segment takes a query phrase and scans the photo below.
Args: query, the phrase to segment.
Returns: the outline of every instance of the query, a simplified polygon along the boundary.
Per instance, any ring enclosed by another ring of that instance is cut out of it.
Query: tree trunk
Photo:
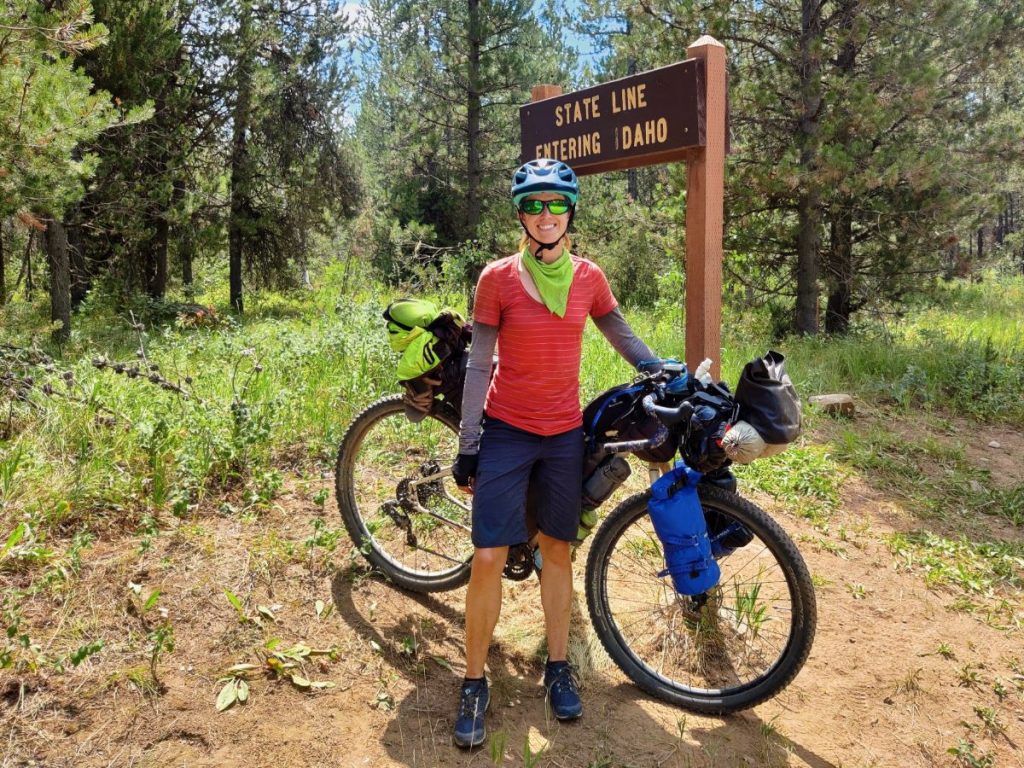
[[[68,255],[68,244],[66,231],[62,223],[50,216],[44,219],[47,228],[44,234],[44,246],[48,261],[51,305],[51,322],[61,321],[61,326],[52,332],[53,341],[59,344],[67,341],[70,335],[71,323],[70,265]]]
[[[958,240],[954,240],[948,247],[947,252],[947,263],[944,271],[943,278],[947,282],[952,280],[955,276],[957,267],[961,257],[961,248]]]
[[[480,70],[481,47],[483,43],[480,17],[479,0],[467,0],[468,4],[467,110],[467,173],[466,196],[466,217],[464,239],[475,239],[480,222],[481,210],[480,192],[482,184],[482,173],[479,142],[481,117]]]
[[[830,271],[830,282],[832,286],[828,298],[825,316],[825,330],[827,334],[840,335],[848,333],[853,306],[852,225],[849,208],[839,209],[834,217],[831,228]]]
[[[820,240],[819,232],[820,222],[820,198],[816,190],[809,190],[799,196],[797,209],[799,224],[797,236],[797,294],[795,320],[795,331],[803,335],[817,335],[819,330],[818,315],[819,288],[818,283],[818,267]]]
[[[31,231],[26,244],[23,263],[23,271],[25,276],[26,290],[26,300],[31,301],[34,288],[34,283],[32,271],[32,260],[31,258],[32,248],[35,238],[35,232]]]
[[[194,292],[193,284],[194,280],[193,274],[194,242],[193,234],[190,223],[180,233],[177,239],[178,245],[178,252],[181,268],[181,276],[184,292],[191,298]]]
[[[835,195],[830,206],[830,247],[828,252],[827,279],[829,290],[825,316],[825,333],[840,335],[848,333],[854,298],[854,276],[853,229],[854,201],[842,195]],[[845,82],[853,77],[856,65],[857,47],[853,34],[860,0],[839,0],[837,12],[837,24],[843,41],[835,60],[834,70]],[[836,142],[847,148],[852,142],[848,123],[843,123],[838,127]]]
[[[253,53],[251,42],[251,5],[243,2],[239,23],[238,35],[240,42],[237,70],[237,91],[233,113],[232,146],[230,158],[230,210],[228,230],[229,242],[229,297],[232,308],[240,315],[243,311],[243,287],[242,282],[243,248],[246,224],[243,220],[246,215],[250,193],[250,170],[248,160],[248,133],[251,114]]]
[[[154,299],[163,299],[166,294],[168,278],[168,263],[169,217],[179,195],[184,193],[176,179],[168,198],[162,190],[151,196],[146,210],[146,222],[152,233],[146,243],[144,257],[144,288],[148,296]],[[156,179],[167,178],[170,159],[170,151],[167,138],[158,142],[158,147],[153,164],[153,174]],[[169,126],[165,92],[161,91],[155,101],[154,125],[161,134],[167,135],[173,127]]]
[[[70,297],[72,310],[77,310],[85,299],[91,286],[91,277],[85,255],[84,233],[77,209],[72,216],[66,218],[67,224],[68,253],[70,272]]]
[[[177,224],[174,229],[174,241],[176,245],[176,251],[180,265],[183,290],[191,300],[193,293],[193,274],[192,269],[194,254],[194,244],[193,233],[194,221],[191,220]],[[179,171],[174,180],[172,197],[171,208],[177,210],[186,194],[185,182]]]
[[[6,280],[5,259],[3,231],[3,221],[0,219],[0,306],[5,306],[7,301],[6,286]]]
[[[801,60],[799,77],[801,112],[798,134],[801,187],[797,202],[798,229],[797,236],[797,296],[795,312],[795,330],[800,334],[817,335],[819,329],[818,314],[819,288],[818,284],[821,217],[820,208],[820,191],[814,173],[817,167],[817,135],[822,105],[820,46],[823,28],[819,2],[815,0],[802,0],[800,51]]]
[[[144,277],[146,294],[153,299],[163,299],[166,293],[168,273],[167,256],[169,232],[169,226],[165,211],[160,211],[147,216],[149,223],[153,228],[153,233],[145,245],[144,264],[145,270]]]

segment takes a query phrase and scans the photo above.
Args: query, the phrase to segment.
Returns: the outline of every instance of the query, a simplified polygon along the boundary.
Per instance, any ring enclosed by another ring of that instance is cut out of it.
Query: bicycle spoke
[[[456,489],[450,474],[450,461],[457,453],[457,419],[432,415],[414,424],[406,417],[400,397],[390,397],[373,405],[357,418],[343,442],[337,477],[339,504],[357,529],[365,530],[369,557],[392,577],[416,589],[428,589],[430,584],[445,582],[469,573],[466,565],[473,551],[470,535],[471,510]]]
[[[631,498],[612,514],[592,544],[590,563],[600,571],[598,578],[588,578],[588,601],[595,598],[589,587],[597,585],[600,590],[598,613],[590,610],[600,637],[606,626],[612,635],[605,645],[627,674],[650,690],[708,711],[724,711],[737,706],[721,704],[721,695],[757,702],[788,681],[805,658],[814,627],[795,647],[792,642],[796,609],[790,571],[780,559],[773,543],[763,538],[757,525],[749,529],[753,539],[717,559],[721,574],[717,585],[702,595],[693,598],[676,594],[671,577],[658,575],[665,567],[663,551],[646,511],[646,495]],[[731,521],[745,524],[751,517],[732,518],[732,506],[713,506],[719,531]],[[783,659],[794,647],[800,658],[779,673]],[[736,498],[723,492],[711,491],[712,498]],[[813,591],[805,574],[810,604],[813,610]],[[776,537],[785,535],[776,525]]]

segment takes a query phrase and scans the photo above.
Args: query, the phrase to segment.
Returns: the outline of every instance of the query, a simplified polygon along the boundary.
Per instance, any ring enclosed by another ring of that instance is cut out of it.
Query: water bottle
[[[690,377],[686,365],[681,363],[677,363],[670,365],[666,364],[662,370],[663,373],[667,372],[673,376],[668,382],[665,387],[665,391],[670,394],[677,395],[687,393],[689,381]]]
[[[697,368],[694,374],[694,378],[698,380],[702,385],[706,387],[713,383],[713,379],[710,370],[713,363],[712,359],[706,357]]]
[[[597,524],[597,515],[596,508],[606,500],[629,476],[631,471],[628,463],[621,455],[611,455],[602,460],[582,485],[581,513],[576,540],[577,545],[585,540]]]
[[[589,477],[585,479],[583,486],[582,505],[584,509],[593,509],[599,506],[628,478],[631,472],[628,462],[620,455],[615,454],[607,457],[600,463]]]

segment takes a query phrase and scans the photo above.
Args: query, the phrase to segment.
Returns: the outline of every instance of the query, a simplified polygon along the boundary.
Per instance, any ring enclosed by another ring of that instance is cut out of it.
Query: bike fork
[[[666,462],[648,462],[649,483],[652,484],[656,481],[663,475],[671,469],[671,465]]]

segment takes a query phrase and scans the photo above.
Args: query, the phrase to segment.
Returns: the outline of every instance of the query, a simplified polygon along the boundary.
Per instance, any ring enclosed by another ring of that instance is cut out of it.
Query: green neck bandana
[[[573,266],[569,252],[564,246],[560,257],[550,264],[545,263],[537,259],[530,253],[528,248],[523,249],[521,257],[527,271],[531,276],[545,306],[552,312],[561,318],[565,316],[568,296],[573,276]]]

